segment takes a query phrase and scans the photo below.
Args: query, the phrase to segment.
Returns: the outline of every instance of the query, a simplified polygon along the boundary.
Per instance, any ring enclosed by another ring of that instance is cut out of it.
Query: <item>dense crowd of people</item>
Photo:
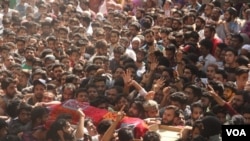
[[[134,130],[128,127],[116,128],[125,115],[131,117],[143,119],[148,126],[155,124],[182,127],[179,141],[221,141],[221,125],[237,125],[250,124],[250,83],[249,68],[250,46],[250,4],[246,1],[222,0],[86,0],[18,0],[15,7],[10,7],[10,0],[2,0],[0,14],[0,80],[1,84],[0,111],[0,141],[108,141],[112,140],[131,141],[135,139]],[[83,109],[75,109],[79,115],[79,121],[77,125],[71,124],[72,116],[68,114],[60,114],[48,129],[44,126],[50,114],[49,106],[63,103],[71,98],[79,102],[86,102],[95,107],[118,113],[117,120],[104,119],[95,125],[90,117],[84,114]],[[148,131],[140,139],[144,141],[160,141],[162,137],[155,131]]]

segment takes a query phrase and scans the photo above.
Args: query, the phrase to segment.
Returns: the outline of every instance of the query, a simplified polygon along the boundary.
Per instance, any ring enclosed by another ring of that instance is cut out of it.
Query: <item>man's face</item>
[[[180,23],[178,21],[174,20],[172,24],[172,29],[175,30],[179,30],[180,26]]]
[[[215,75],[215,68],[210,66],[208,66],[206,72],[207,78],[213,80],[213,79]]]
[[[148,45],[153,45],[154,41],[154,36],[152,32],[149,32],[149,33],[145,35],[145,40]]]
[[[63,72],[64,72],[63,68],[60,66],[55,68],[54,67],[53,73],[54,77],[58,80],[60,80],[61,77]]]
[[[42,100],[43,94],[44,96],[45,88],[42,84],[37,84],[34,88],[34,94],[37,99]]]
[[[214,75],[214,79],[215,81],[219,81],[223,83],[224,83],[224,79],[222,75],[217,73]]]
[[[53,49],[55,48],[55,41],[50,40],[49,42],[48,40],[48,48]]]
[[[63,98],[65,101],[70,99],[73,98],[73,90],[69,88],[65,88],[63,91],[63,95],[62,93]]]
[[[237,49],[241,47],[241,45],[240,41],[236,38],[232,37],[230,41],[229,42],[229,46],[234,48]]]
[[[129,26],[129,30],[131,35],[134,36],[136,36],[138,32],[135,26]]]
[[[168,18],[169,19],[165,19],[164,21],[164,25],[167,27],[171,28],[172,27],[172,23],[173,21],[172,20]]]
[[[215,21],[217,21],[218,20],[220,16],[220,12],[216,9],[213,9],[211,15],[211,19]]]
[[[197,120],[198,119],[202,116],[203,112],[203,109],[199,107],[194,107],[192,112],[191,115],[193,120]]]
[[[240,89],[244,88],[248,80],[248,76],[249,77],[248,73],[244,73],[238,76],[236,76],[236,82],[239,89]]]
[[[234,109],[237,109],[241,107],[244,103],[243,96],[241,95],[234,95],[233,100],[232,98],[231,104]]]
[[[82,102],[88,102],[89,101],[88,98],[88,93],[84,92],[80,92],[80,94],[79,92],[76,98],[77,101]]]
[[[202,23],[200,19],[198,17],[195,21],[196,30],[199,29],[197,30],[201,29],[203,24]]]
[[[106,96],[110,103],[113,103],[115,100],[118,93],[116,89],[109,89],[108,91],[107,89]]]
[[[31,112],[23,109],[24,110],[21,110],[18,117],[20,121],[24,124],[28,123],[30,120]]]
[[[128,116],[135,117],[139,117],[139,112],[135,103],[133,103],[129,109],[128,112]]]
[[[222,124],[223,124],[227,121],[226,114],[224,113],[217,113],[216,116],[219,120],[221,123]]]
[[[94,59],[96,60],[92,63],[94,64],[101,67],[102,69],[104,67],[104,63],[102,59]]]
[[[95,84],[97,91],[100,95],[103,95],[106,89],[106,85],[104,81],[97,81],[99,82],[95,82]]]
[[[111,33],[110,40],[110,41],[112,44],[116,44],[119,40],[119,36],[115,33]]]
[[[194,102],[194,97],[193,90],[192,89],[187,87],[187,88],[184,89],[184,93],[187,97],[188,99],[188,103],[190,103]]]
[[[96,89],[94,88],[88,88],[87,92],[88,90],[89,99],[92,100],[94,100],[97,96],[98,98],[98,93]]]
[[[7,67],[5,68],[9,68],[13,63],[14,65],[15,61],[13,57],[11,56],[7,56],[5,60],[4,61],[4,65]]]
[[[51,33],[51,29],[50,26],[46,26],[48,25],[42,27],[43,34],[47,34]]]
[[[136,13],[136,17],[137,19],[141,19],[142,18],[142,14],[141,11],[137,10]]]
[[[17,87],[15,83],[10,83],[8,87],[6,89],[6,95],[9,97],[13,98],[15,96]]]
[[[210,101],[208,97],[201,97],[201,102],[204,108],[205,106],[205,108],[208,107],[210,105]]]
[[[244,113],[243,115],[244,119],[244,123],[247,125],[250,125],[250,113]]]
[[[136,51],[138,50],[140,46],[140,42],[136,40],[131,43],[132,44],[132,48],[135,52]]]
[[[174,123],[175,114],[173,109],[166,109],[164,112],[162,119],[162,122],[166,125],[173,125]]]
[[[236,56],[232,53],[234,52],[228,51],[225,53],[225,63],[227,64],[231,64],[235,62]]]
[[[207,5],[206,7],[205,5],[204,13],[206,17],[210,17],[212,12],[212,7],[211,7]]]
[[[226,22],[230,22],[232,20],[232,16],[230,15],[228,11],[227,10],[224,14],[224,18]]]
[[[209,28],[204,28],[204,34],[205,38],[209,39],[212,38],[212,33]]]
[[[153,118],[157,117],[159,112],[158,111],[157,109],[151,109],[146,112],[148,118]]]
[[[88,122],[87,123],[86,127],[90,136],[94,136],[98,134],[96,128],[97,127],[93,124],[94,123],[90,121]]]
[[[184,69],[183,76],[189,80],[192,80],[192,74],[190,70],[188,69]]]
[[[224,88],[223,95],[223,96],[227,101],[231,99],[229,98],[232,98],[234,95],[233,91],[229,88]]]
[[[26,60],[30,61],[34,61],[33,60],[35,56],[34,50],[26,50],[25,52],[25,56]]]

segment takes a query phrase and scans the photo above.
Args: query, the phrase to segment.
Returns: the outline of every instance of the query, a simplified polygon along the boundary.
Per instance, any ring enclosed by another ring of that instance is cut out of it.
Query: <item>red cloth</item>
[[[104,109],[100,109],[89,105],[89,103],[82,103],[72,99],[69,100],[61,104],[59,104],[48,107],[50,110],[49,118],[46,124],[46,127],[49,128],[49,127],[57,117],[59,115],[64,113],[65,114],[70,114],[72,117],[72,124],[77,124],[79,120],[79,116],[77,112],[77,109],[80,108],[82,109],[86,116],[92,119],[94,124],[97,125],[103,119],[110,119],[115,120],[117,115],[115,112],[110,112]],[[137,138],[139,138],[143,136],[144,134],[148,129],[148,127],[144,121],[145,120],[139,119],[141,118],[124,117],[117,128],[120,128],[126,126],[133,127],[136,139]]]
[[[211,54],[214,56],[216,48],[219,43],[222,43],[222,40],[219,38],[215,37],[212,39],[213,45],[213,46]]]

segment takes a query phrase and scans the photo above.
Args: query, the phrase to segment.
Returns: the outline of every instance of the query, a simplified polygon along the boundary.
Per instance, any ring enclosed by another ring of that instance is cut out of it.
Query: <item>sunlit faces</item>
[[[175,116],[175,110],[173,109],[166,109],[164,112],[162,119],[163,124],[168,125],[173,125]]]
[[[55,94],[54,94],[51,92],[47,92],[49,91],[45,92],[44,93],[42,98],[42,102],[50,102],[54,100],[55,100]]]

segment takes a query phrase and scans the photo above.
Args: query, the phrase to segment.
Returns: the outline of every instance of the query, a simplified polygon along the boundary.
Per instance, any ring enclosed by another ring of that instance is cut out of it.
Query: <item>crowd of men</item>
[[[183,127],[179,141],[221,141],[221,125],[237,125],[250,124],[250,78],[249,74],[250,40],[250,4],[246,1],[220,0],[84,0],[18,0],[16,6],[10,8],[10,0],[2,0],[0,14],[0,79],[1,85],[0,96],[0,141],[88,141],[108,141],[112,140],[131,141],[135,139],[133,129],[126,127],[115,130],[124,115],[143,119],[148,126],[155,124]],[[118,112],[117,120],[113,121],[105,119],[96,124],[81,109],[77,109],[80,118],[77,125],[71,125],[72,116],[67,114],[59,115],[49,128],[44,127],[50,112],[48,106],[62,103],[72,98],[80,102],[87,102],[92,106],[114,112]],[[148,131],[140,139],[144,141],[160,141],[160,135],[154,131]]]

